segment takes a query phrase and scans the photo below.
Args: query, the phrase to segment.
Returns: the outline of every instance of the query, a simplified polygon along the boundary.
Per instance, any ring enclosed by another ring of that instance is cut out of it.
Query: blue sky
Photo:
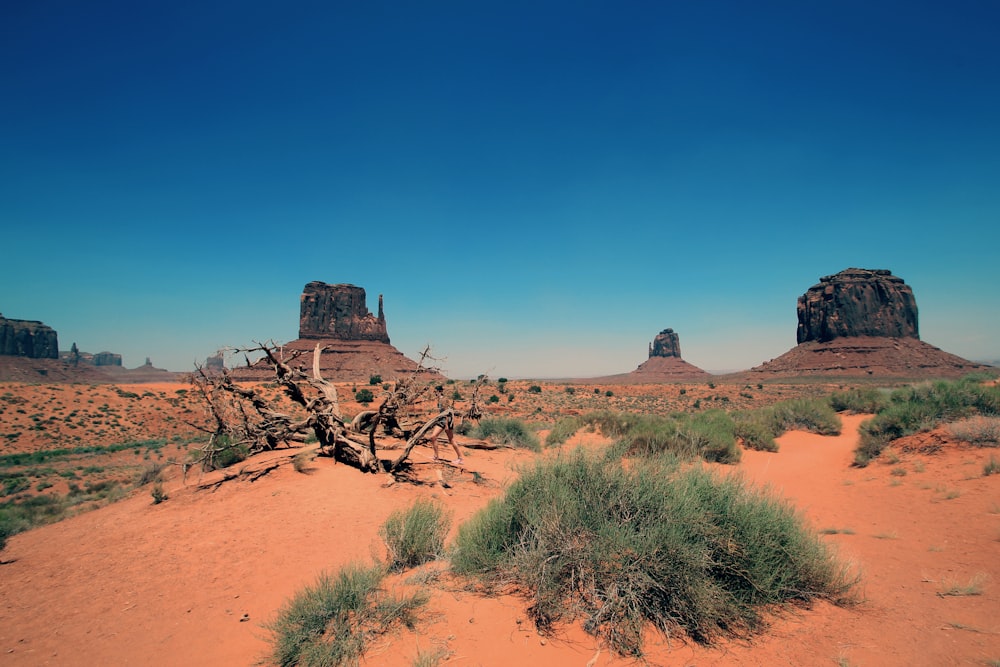
[[[125,365],[187,370],[220,347],[297,337],[299,293],[312,280],[363,286],[373,311],[382,292],[393,345],[412,358],[428,342],[449,374],[548,377],[625,373],[646,359],[647,343],[664,327],[678,331],[685,360],[708,370],[747,369],[795,346],[796,299],[823,276],[851,267],[889,269],[914,288],[923,340],[969,359],[1000,359],[1000,54],[995,37],[1000,5],[994,2],[371,2],[49,2],[2,3],[0,16],[0,311],[9,318],[42,320],[59,332],[61,348],[123,353]]]

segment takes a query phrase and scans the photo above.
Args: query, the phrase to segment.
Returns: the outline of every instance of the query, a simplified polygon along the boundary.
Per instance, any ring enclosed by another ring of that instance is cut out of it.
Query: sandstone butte
[[[313,364],[313,357],[317,344],[322,348],[320,368],[325,379],[341,382],[368,382],[371,376],[378,375],[387,381],[414,372],[419,365],[391,345],[384,313],[383,296],[379,295],[377,316],[368,311],[365,288],[349,284],[329,284],[315,280],[305,286],[300,299],[299,337],[281,346],[280,351],[286,358],[296,355],[290,366],[311,370]],[[274,373],[267,361],[258,361],[253,364],[232,369],[233,379],[244,381],[257,381],[273,379]],[[428,372],[428,377],[441,378],[437,373]]]
[[[860,376],[908,378],[929,377],[954,377],[992,368],[951,354],[920,340],[916,302],[911,288],[888,270],[849,268],[834,275],[824,277],[797,299],[797,346],[784,354],[742,374],[749,379],[810,376]]]
[[[708,372],[683,360],[681,354],[679,336],[672,328],[666,328],[659,333],[649,345],[648,358],[633,371],[628,373],[597,378],[592,380],[606,383],[623,384],[640,384],[687,381],[699,381],[711,376]]]

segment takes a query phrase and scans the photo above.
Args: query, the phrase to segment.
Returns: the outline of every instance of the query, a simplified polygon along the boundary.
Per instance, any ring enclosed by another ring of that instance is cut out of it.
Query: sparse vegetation
[[[823,597],[841,602],[853,582],[816,535],[810,534],[788,504],[748,487],[735,477],[717,478],[703,470],[664,467],[662,463],[640,463],[628,471],[618,463],[577,453],[525,469],[503,498],[495,501],[459,529],[451,565],[457,573],[476,577],[488,585],[514,581],[531,593],[533,621],[544,630],[557,621],[583,617],[585,630],[605,638],[614,649],[623,655],[642,656],[642,633],[647,624],[667,634],[681,628],[696,641],[708,643],[725,636],[744,636],[765,626],[761,608],[775,603]]]
[[[354,397],[357,402],[361,404],[366,406],[374,400],[374,394],[370,390],[366,388],[362,388],[355,393]]]
[[[584,424],[582,420],[578,417],[573,416],[561,419],[555,423],[546,437],[545,442],[545,447],[555,447],[563,444],[579,430]]]
[[[985,573],[980,573],[973,576],[966,584],[961,584],[954,580],[948,580],[942,583],[942,588],[938,591],[938,595],[942,597],[951,596],[961,597],[962,596],[974,596],[983,595],[986,578]]]
[[[282,667],[334,667],[340,665],[355,665],[369,643],[399,623],[412,628],[420,609],[427,601],[426,594],[419,593],[404,597],[394,597],[381,588],[386,571],[380,566],[367,567],[354,563],[343,568],[335,575],[321,574],[315,584],[298,593],[279,612],[277,618],[266,626],[272,633],[272,661]]]
[[[957,439],[977,446],[988,447],[1000,447],[1000,416],[984,416],[980,415],[962,419],[947,425],[948,432]]]
[[[540,451],[541,447],[537,435],[520,419],[498,417],[482,419],[478,425],[472,431],[473,436],[496,444],[535,451]]]
[[[599,428],[604,435],[620,440],[612,450],[619,455],[649,457],[666,455],[686,460],[697,458],[722,463],[736,463],[740,458],[740,451],[736,444],[733,419],[720,409],[693,414],[679,413],[669,417],[600,411],[584,415],[581,419],[586,423]]]
[[[304,473],[308,471],[312,462],[316,456],[316,451],[312,449],[308,450],[304,450],[299,452],[292,457],[292,462],[295,472]]]
[[[991,456],[988,462],[984,464],[983,473],[984,476],[989,476],[995,474],[1000,474],[1000,462],[993,456]]]
[[[932,429],[942,423],[961,420],[975,415],[990,417],[1000,416],[1000,385],[983,385],[978,378],[970,377],[955,381],[927,382],[893,391],[886,406],[873,418],[862,425],[860,443],[855,452],[855,463],[860,466],[866,465],[879,454],[892,440],[915,433]]]
[[[169,499],[168,495],[164,489],[162,483],[158,481],[153,486],[151,493],[153,504],[159,504]]]
[[[863,387],[833,393],[829,398],[829,404],[835,412],[846,412],[854,414],[875,414],[884,408],[888,403],[888,392],[877,388]]]
[[[444,541],[450,528],[450,516],[439,503],[428,500],[417,500],[410,508],[393,512],[381,527],[379,533],[388,549],[390,569],[399,570],[417,566],[440,557],[444,552]]]

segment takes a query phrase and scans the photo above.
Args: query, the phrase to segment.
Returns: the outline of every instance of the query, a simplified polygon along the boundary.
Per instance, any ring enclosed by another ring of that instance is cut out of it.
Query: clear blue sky
[[[630,371],[646,359],[647,345],[663,327],[677,330],[685,360],[708,370],[749,368],[795,346],[796,299],[821,277],[851,267],[890,269],[914,288],[923,340],[969,359],[1000,359],[1000,2],[985,1],[589,2],[133,2],[51,0],[0,4],[0,311],[9,318],[42,320],[59,332],[61,348],[123,353],[125,365],[187,370],[222,346],[297,337],[299,293],[309,280],[366,287],[372,311],[383,292],[392,343],[411,358],[429,342],[451,376],[589,376]]]

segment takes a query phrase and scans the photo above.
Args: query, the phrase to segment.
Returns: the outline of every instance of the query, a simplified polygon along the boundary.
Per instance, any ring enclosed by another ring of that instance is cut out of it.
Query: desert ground
[[[12,536],[0,556],[0,665],[267,665],[270,621],[299,589],[348,563],[385,557],[377,531],[388,515],[420,498],[437,498],[453,515],[453,529],[502,492],[522,464],[577,447],[599,447],[608,442],[600,433],[580,432],[563,446],[537,454],[523,450],[466,448],[464,467],[433,461],[429,447],[418,447],[411,458],[421,483],[400,483],[316,457],[302,473],[291,465],[298,448],[267,452],[225,471],[183,473],[178,463],[201,436],[192,425],[205,417],[187,385],[30,385],[0,384],[0,447],[7,496],[73,492],[81,500],[69,518]],[[898,443],[865,469],[851,466],[863,415],[843,415],[842,435],[824,436],[794,431],[779,437],[779,452],[745,451],[738,465],[709,465],[720,473],[740,475],[788,499],[861,575],[853,604],[838,607],[824,602],[774,611],[767,631],[747,641],[726,641],[711,647],[649,635],[646,660],[656,665],[991,665],[1000,662],[1000,475],[983,475],[984,465],[996,451],[956,443],[943,430]],[[635,661],[618,658],[575,624],[541,636],[529,623],[525,601],[515,594],[484,597],[451,576],[444,561],[422,566],[431,601],[415,630],[390,633],[364,655],[363,665],[414,665],[419,655],[438,654],[442,665],[626,665]],[[543,431],[560,416],[600,409],[665,412],[710,406],[750,408],[793,397],[822,395],[845,385],[712,383],[631,386],[543,383],[532,393],[528,383],[510,382],[515,399],[490,404],[496,414],[521,417]],[[167,500],[153,504],[149,486],[135,486],[135,476],[159,463]],[[9,457],[35,451],[60,452],[47,460],[22,460]],[[396,579],[399,586],[414,586],[411,572]],[[362,406],[344,401],[345,413]]]

